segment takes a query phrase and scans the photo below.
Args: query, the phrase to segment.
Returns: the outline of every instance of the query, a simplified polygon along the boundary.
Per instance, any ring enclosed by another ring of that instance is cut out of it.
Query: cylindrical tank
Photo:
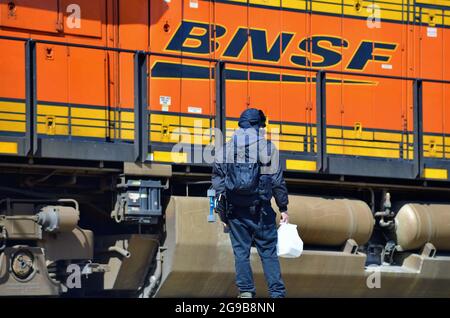
[[[37,215],[37,223],[42,226],[45,231],[52,232],[70,232],[77,226],[79,219],[79,211],[73,207],[65,206],[44,206],[41,210]]]
[[[446,204],[431,204],[409,203],[402,206],[395,218],[397,243],[400,250],[404,251],[417,249],[422,247],[429,242],[433,244],[437,250],[450,250],[450,205]]]
[[[359,200],[328,198],[308,196],[289,196],[289,211],[290,222],[298,225],[298,230],[303,241],[307,244],[315,245],[338,246],[344,244],[348,239],[352,238],[360,245],[365,244],[370,238],[373,230],[374,220],[372,213],[368,205],[364,202]]]

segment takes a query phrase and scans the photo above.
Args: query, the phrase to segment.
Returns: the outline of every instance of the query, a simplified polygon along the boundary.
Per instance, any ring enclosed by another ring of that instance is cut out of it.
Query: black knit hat
[[[239,120],[239,127],[244,128],[248,128],[255,127],[253,128],[260,127],[266,127],[266,117],[263,112],[264,111],[253,108],[249,108],[242,112],[242,113]]]

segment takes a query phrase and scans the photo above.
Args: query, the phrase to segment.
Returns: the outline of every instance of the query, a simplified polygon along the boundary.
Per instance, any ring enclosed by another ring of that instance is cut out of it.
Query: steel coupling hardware
[[[115,219],[118,224],[123,221],[130,222],[134,222],[148,224],[156,224],[158,221],[158,217],[162,216],[161,195],[161,191],[164,187],[159,180],[128,180],[127,182],[123,181],[118,187],[121,191],[117,194],[117,198],[115,207],[110,216]]]
[[[17,278],[21,280],[25,280],[30,277],[34,270],[34,256],[28,251],[24,249],[21,249],[15,253],[11,261],[11,268],[13,273]]]

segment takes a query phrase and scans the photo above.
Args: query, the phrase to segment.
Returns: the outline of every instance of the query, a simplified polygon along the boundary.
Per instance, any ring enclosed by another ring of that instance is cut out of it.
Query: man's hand
[[[284,212],[282,212],[281,215],[280,225],[282,223],[289,223],[289,217],[288,213]]]
[[[227,208],[226,206],[225,197],[222,195],[220,195],[217,199],[216,206],[215,210],[223,224],[225,224],[225,226],[228,222],[226,213]]]

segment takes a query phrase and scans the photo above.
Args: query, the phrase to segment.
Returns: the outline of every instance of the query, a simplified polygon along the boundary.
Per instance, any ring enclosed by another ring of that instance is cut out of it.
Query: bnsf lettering
[[[267,32],[264,30],[258,30],[250,29],[251,45],[254,60],[258,60],[276,62],[280,61],[280,46],[283,53],[293,38],[294,34],[290,33],[282,33],[278,36],[270,47],[267,41]],[[239,28],[223,55],[225,57],[238,57],[247,44],[248,43],[247,28]]]
[[[392,56],[386,55],[374,54],[374,49],[381,49],[386,51],[390,50],[391,51],[395,51],[397,45],[392,43],[383,43],[367,41],[363,41],[360,45],[353,58],[350,62],[347,68],[353,70],[363,70],[369,61],[372,60],[380,62],[388,62]]]
[[[222,57],[238,58],[246,47],[250,45],[250,53],[253,60],[272,62],[278,62],[288,47],[293,41],[295,33],[287,32],[281,32],[271,43],[268,39],[266,30],[256,29],[250,29],[239,27],[223,50]],[[183,21],[176,31],[166,48],[170,51],[180,51],[197,54],[209,54],[217,50],[222,43],[220,39],[228,32],[224,26],[217,25],[213,26],[207,23],[191,21]],[[293,65],[320,68],[327,68],[335,66],[342,62],[341,48],[347,49],[350,45],[347,40],[331,35],[314,35],[300,41],[297,46],[299,53],[290,55],[290,61]],[[384,63],[389,61],[397,47],[397,43],[387,43],[362,40],[348,64],[346,69],[362,71],[370,61]],[[209,36],[214,26],[216,31],[215,37]],[[311,61],[307,56],[307,52],[311,52],[312,56]]]
[[[298,55],[292,55],[291,60],[292,63],[297,65],[304,66],[309,66],[322,68],[326,67],[330,67],[338,64],[341,62],[342,58],[341,54],[328,48],[321,46],[327,42],[331,45],[329,46],[338,48],[341,47],[348,48],[348,42],[340,38],[328,36],[312,36],[312,37],[302,40],[299,45],[299,49],[306,53],[310,51],[315,55],[320,57],[323,60],[319,62],[312,62],[307,59],[307,57]]]
[[[210,31],[212,27],[208,24],[196,22],[184,21],[177,30],[166,49],[173,51],[180,51],[201,54],[208,54],[218,49],[219,44],[213,40],[210,41]],[[223,27],[216,25],[216,39],[224,35],[226,31]]]

